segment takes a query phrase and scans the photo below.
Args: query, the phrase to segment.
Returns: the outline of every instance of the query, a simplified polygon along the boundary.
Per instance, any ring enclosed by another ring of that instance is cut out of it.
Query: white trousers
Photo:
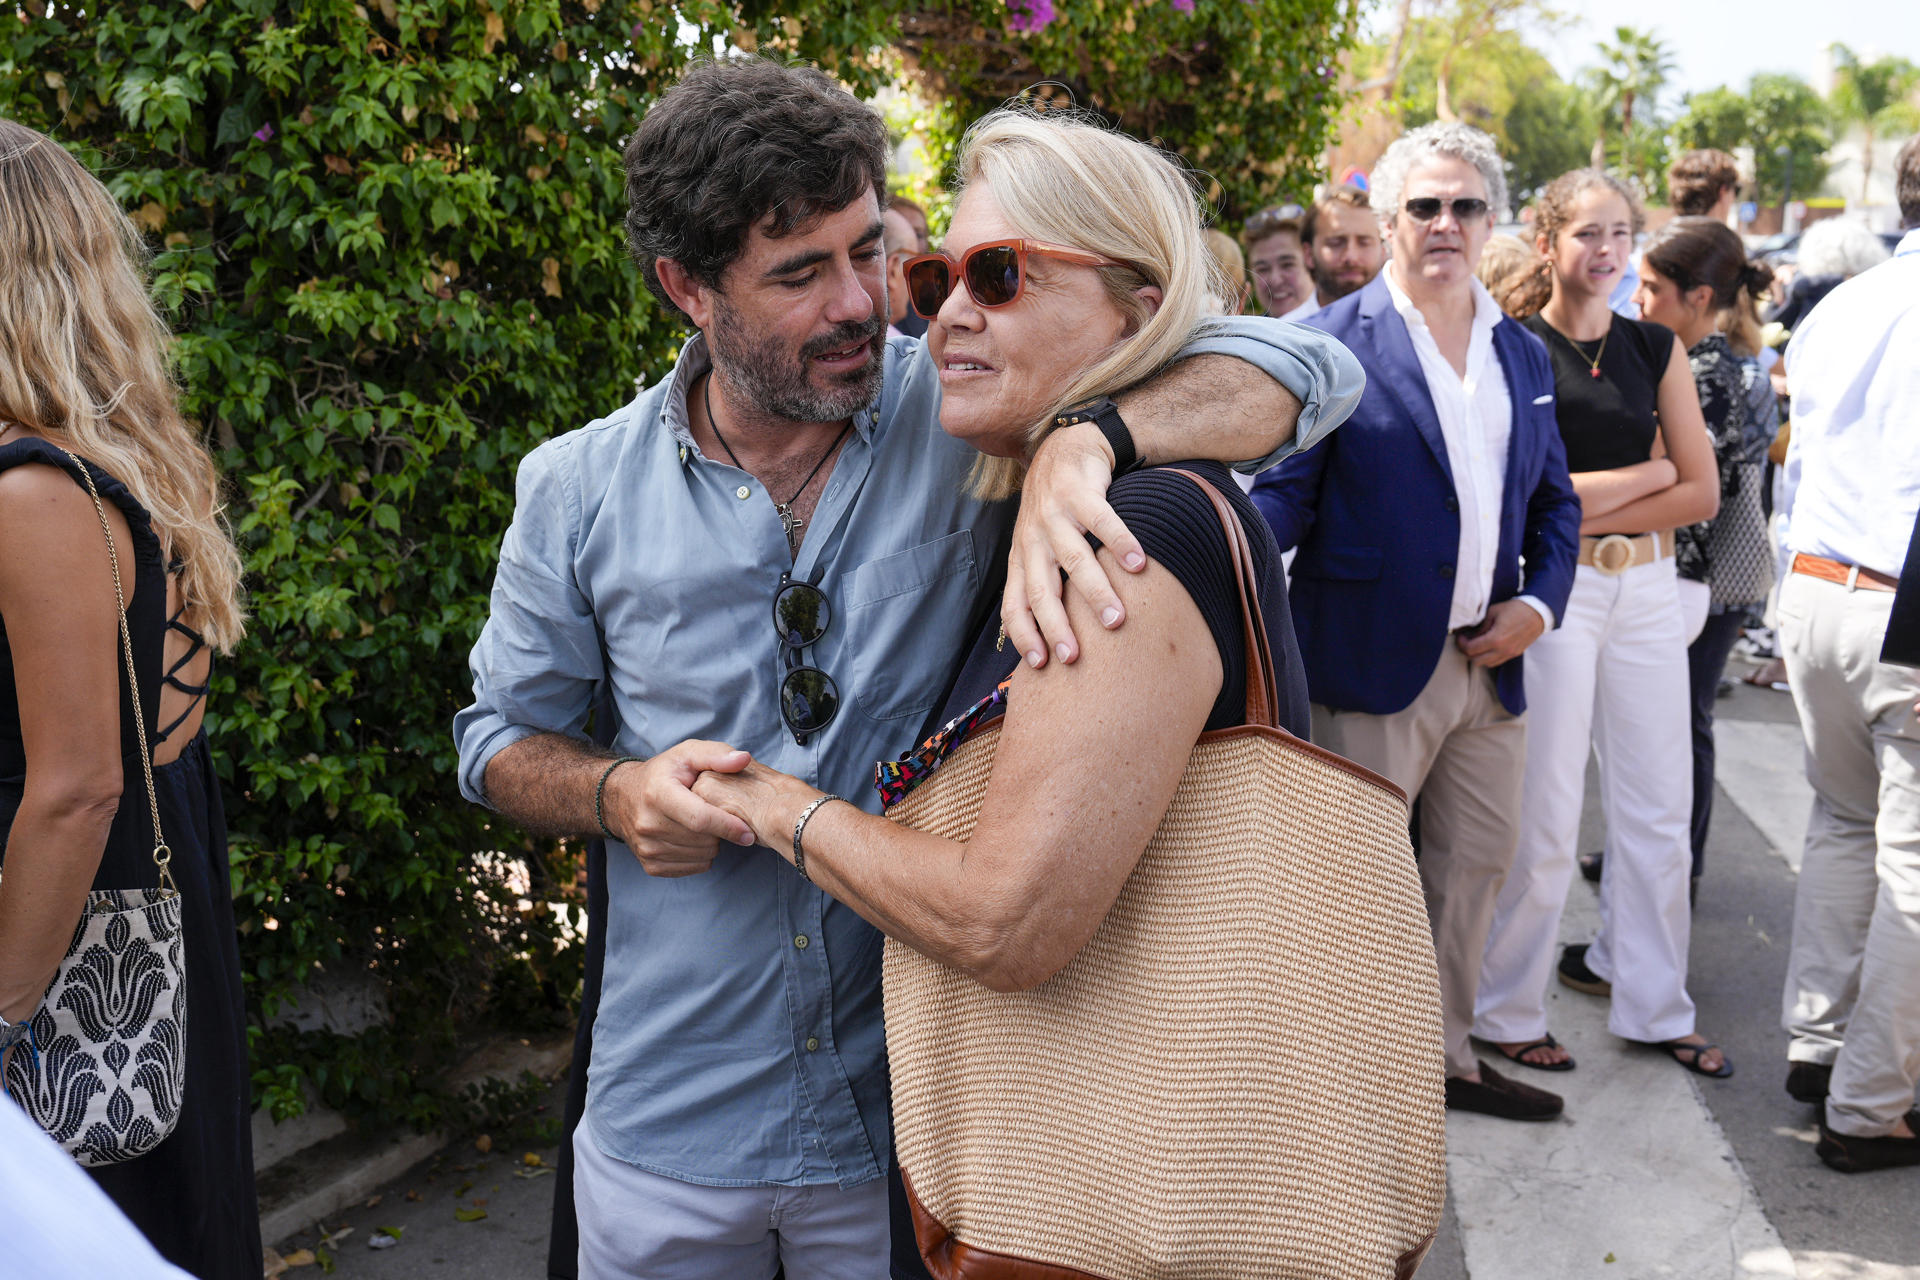
[[[1797,889],[1793,936],[1782,1012],[1792,1060],[1833,1064],[1826,1120],[1836,1132],[1857,1136],[1884,1136],[1913,1104],[1920,1073],[1920,721],[1913,706],[1920,697],[1920,672],[1877,661],[1894,596],[1792,574],[1779,586],[1778,629],[1806,742],[1806,774],[1815,794]]]
[[[1546,1034],[1545,991],[1554,967],[1560,919],[1573,875],[1590,745],[1600,755],[1608,847],[1600,893],[1602,928],[1587,952],[1587,966],[1614,986],[1608,1027],[1622,1038],[1655,1043],[1692,1034],[1695,1008],[1686,990],[1689,931],[1691,763],[1686,642],[1671,558],[1665,558],[1611,576],[1581,565],[1562,623],[1525,653],[1528,743],[1518,852],[1498,899],[1483,964],[1475,1012],[1475,1035],[1498,1042],[1532,1040]]]
[[[884,1280],[889,1273],[890,1231],[887,1180],[881,1177],[848,1189],[829,1184],[791,1187],[697,1185],[657,1175],[603,1154],[584,1120],[574,1132],[575,1204],[579,1227],[578,1274],[582,1280],[769,1280],[780,1267],[791,1280]]]

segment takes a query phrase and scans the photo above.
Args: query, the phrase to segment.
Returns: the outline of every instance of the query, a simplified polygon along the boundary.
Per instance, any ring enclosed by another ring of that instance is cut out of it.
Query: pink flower
[[[1022,32],[1039,32],[1053,21],[1056,15],[1052,0],[1006,0],[1010,16],[1008,25],[1012,30]]]
[[[253,135],[256,139],[264,142],[269,140],[273,137],[275,132],[270,123],[262,126],[259,130],[255,131]]]
[[[1183,12],[1193,12],[1195,5],[1195,0],[1172,0],[1173,7]]]

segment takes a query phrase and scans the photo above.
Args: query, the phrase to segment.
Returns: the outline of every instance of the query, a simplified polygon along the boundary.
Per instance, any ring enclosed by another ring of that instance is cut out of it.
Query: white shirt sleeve
[[[186,1273],[164,1261],[145,1238],[71,1158],[34,1125],[11,1100],[0,1098],[0,1253],[4,1253],[6,1274],[30,1277],[114,1277],[118,1280],[192,1280]]]

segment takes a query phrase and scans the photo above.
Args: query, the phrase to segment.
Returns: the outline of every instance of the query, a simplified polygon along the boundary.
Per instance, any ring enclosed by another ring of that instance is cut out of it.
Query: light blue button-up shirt
[[[968,623],[995,557],[1005,555],[1014,504],[979,502],[964,491],[974,452],[938,428],[938,376],[919,339],[889,339],[881,398],[857,416],[793,562],[769,494],[750,474],[701,454],[688,429],[686,391],[711,363],[697,336],[666,379],[611,416],[539,446],[520,465],[515,516],[503,542],[488,622],[471,656],[476,702],[455,718],[462,792],[484,804],[486,764],[502,748],[542,731],[579,735],[594,705],[611,712],[616,750],[647,758],[690,738],[724,741],[814,785],[874,810],[873,762],[909,750],[970,642]],[[764,849],[723,848],[707,874],[654,879],[619,844],[609,844],[605,971],[591,1057],[586,1123],[603,1152],[652,1172],[704,1185],[855,1185],[882,1175],[890,1140],[880,985],[881,934]],[[1294,440],[1257,466],[1314,443],[1352,412],[1365,381],[1355,358],[1325,333],[1244,317],[1218,323],[1187,349],[1248,358],[1286,385],[1305,405]],[[807,655],[840,686],[843,708],[829,727],[798,746],[778,715],[777,687],[786,667],[770,610],[783,571],[818,585],[833,607],[829,630]]]

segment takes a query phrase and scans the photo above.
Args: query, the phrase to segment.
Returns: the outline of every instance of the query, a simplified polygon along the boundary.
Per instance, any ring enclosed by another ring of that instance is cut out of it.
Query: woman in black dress
[[[143,1156],[88,1171],[167,1259],[202,1280],[258,1276],[262,1258],[253,1181],[243,995],[234,932],[221,801],[201,724],[212,649],[226,650],[240,638],[239,560],[222,517],[215,467],[199,436],[180,415],[166,359],[168,335],[145,294],[140,237],[105,188],[49,137],[0,119],[0,547],[0,859],[0,1018],[13,1025],[34,1019],[73,935],[89,890],[152,887],[156,880],[133,696],[149,733],[154,794],[182,904],[187,1017],[185,1086],[175,1131]],[[138,689],[125,680],[110,557],[86,479],[97,489],[117,554]]]
[[[1601,890],[1602,927],[1593,944],[1566,947],[1557,969],[1564,985],[1611,997],[1609,1029],[1623,1039],[1659,1046],[1687,1068],[1716,1077],[1732,1073],[1726,1056],[1697,1033],[1687,981],[1690,768],[1687,748],[1686,643],[1676,579],[1674,529],[1712,518],[1717,509],[1718,481],[1686,355],[1669,328],[1614,315],[1607,302],[1628,263],[1641,215],[1630,192],[1604,172],[1582,169],[1556,179],[1537,202],[1537,244],[1553,282],[1548,303],[1523,323],[1544,342],[1555,371],[1555,412],[1584,519],[1575,585],[1562,619],[1527,652],[1528,750],[1519,848],[1500,895],[1484,961],[1476,1012],[1476,1033],[1499,1044],[1525,1031],[1537,1040],[1545,1025],[1545,989],[1572,872],[1589,751],[1600,754],[1609,848]],[[1505,1050],[1541,1069],[1568,1069],[1565,1049],[1514,1045]]]

